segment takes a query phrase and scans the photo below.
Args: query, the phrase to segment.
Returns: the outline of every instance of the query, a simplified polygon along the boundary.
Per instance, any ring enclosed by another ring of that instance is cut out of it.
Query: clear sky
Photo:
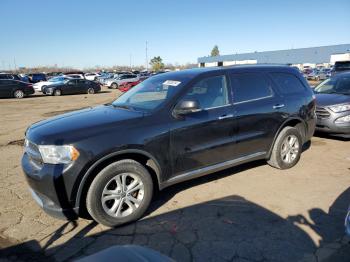
[[[350,0],[310,0],[306,1],[296,0],[174,0],[151,0],[147,1],[137,0],[128,1],[86,0],[1,0],[0,5],[0,69],[14,68],[14,59],[18,66],[33,66],[44,65],[73,66],[82,68],[96,66],[129,65],[131,57],[132,65],[145,65],[145,42],[148,41],[149,57],[161,56],[165,63],[179,63],[196,62],[198,57],[208,55],[215,44],[219,46],[220,54],[226,54],[338,44],[350,43]]]

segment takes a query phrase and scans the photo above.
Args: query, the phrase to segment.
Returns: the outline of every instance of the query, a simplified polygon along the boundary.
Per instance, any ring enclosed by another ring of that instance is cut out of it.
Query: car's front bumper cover
[[[64,176],[70,174],[65,174],[65,170],[63,165],[58,165],[44,164],[41,168],[37,168],[32,162],[27,153],[24,153],[22,160],[22,167],[33,198],[42,209],[51,216],[62,219],[67,219],[71,220],[77,218],[79,213],[79,207],[73,206],[70,201],[69,194],[66,189],[64,178]]]
[[[335,123],[335,122],[338,118],[343,117],[350,114],[349,112],[337,113],[332,112],[331,110],[325,107],[318,107],[318,111],[316,111],[317,115],[316,131],[323,132],[334,135],[341,136],[345,137],[350,136],[350,123]]]

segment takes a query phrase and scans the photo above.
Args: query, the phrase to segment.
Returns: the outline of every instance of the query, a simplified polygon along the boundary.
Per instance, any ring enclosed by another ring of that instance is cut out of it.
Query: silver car
[[[332,77],[324,81],[316,87],[314,91],[316,96],[316,109],[317,121],[316,130],[321,132],[325,132],[334,135],[343,137],[350,138],[350,72],[346,73],[342,73]]]

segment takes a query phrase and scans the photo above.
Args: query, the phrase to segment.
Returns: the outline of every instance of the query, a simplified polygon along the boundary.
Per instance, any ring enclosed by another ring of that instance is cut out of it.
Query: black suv
[[[312,91],[300,73],[295,69],[285,66],[238,66],[229,68],[203,68],[165,73],[149,78],[118,98],[113,103],[69,113],[33,124],[26,132],[25,151],[22,161],[22,166],[34,198],[49,214],[62,217],[73,218],[87,211],[99,223],[109,226],[115,226],[140,218],[149,206],[154,189],[163,189],[173,184],[211,173],[246,162],[265,158],[271,166],[281,169],[291,168],[298,162],[304,143],[310,140],[315,128],[315,100]]]

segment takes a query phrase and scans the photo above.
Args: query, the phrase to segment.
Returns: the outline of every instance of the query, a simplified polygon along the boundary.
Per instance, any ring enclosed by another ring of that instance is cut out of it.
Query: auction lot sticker
[[[173,86],[177,86],[182,83],[179,81],[169,80],[165,80],[167,81],[163,82],[163,85]]]

